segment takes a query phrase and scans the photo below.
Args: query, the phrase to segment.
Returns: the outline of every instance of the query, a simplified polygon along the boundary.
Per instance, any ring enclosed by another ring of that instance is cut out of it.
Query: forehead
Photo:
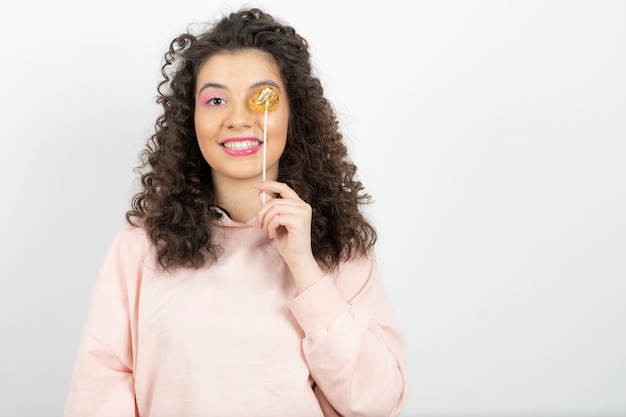
[[[265,52],[253,49],[232,52],[228,51],[221,52],[210,57],[201,65],[197,75],[196,88],[204,82],[211,81],[228,84],[245,83],[258,78],[271,78],[278,82],[282,81],[280,72],[278,66],[273,57]]]

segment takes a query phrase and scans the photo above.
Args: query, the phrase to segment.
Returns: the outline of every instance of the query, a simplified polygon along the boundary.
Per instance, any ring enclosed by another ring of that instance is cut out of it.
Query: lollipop
[[[249,103],[252,109],[257,110],[263,112],[267,111],[272,112],[277,110],[279,102],[279,95],[277,91],[274,87],[269,86],[265,86],[260,89],[257,92],[250,100]]]
[[[249,104],[253,110],[264,112],[263,152],[263,169],[262,178],[264,182],[266,180],[267,140],[267,124],[268,112],[272,112],[278,109],[279,99],[278,91],[274,87],[268,86],[264,86],[250,99]],[[262,193],[262,203],[265,204],[265,192]]]

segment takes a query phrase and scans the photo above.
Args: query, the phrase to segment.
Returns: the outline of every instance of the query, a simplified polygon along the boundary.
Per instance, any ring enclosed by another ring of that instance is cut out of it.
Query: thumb
[[[274,199],[274,198],[270,192],[259,190],[258,194],[260,202],[263,203],[267,203]]]

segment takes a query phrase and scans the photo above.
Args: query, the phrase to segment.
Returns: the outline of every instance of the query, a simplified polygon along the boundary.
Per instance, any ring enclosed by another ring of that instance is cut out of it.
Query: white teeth
[[[250,141],[235,141],[227,142],[222,145],[226,147],[227,148],[233,150],[240,150],[249,149],[257,146],[261,143],[257,141],[253,141],[249,140]]]

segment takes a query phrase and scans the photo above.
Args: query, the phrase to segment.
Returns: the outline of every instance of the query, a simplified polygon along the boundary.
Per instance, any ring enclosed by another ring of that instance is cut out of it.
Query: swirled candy
[[[277,90],[273,87],[269,86],[265,86],[258,90],[256,94],[250,99],[249,104],[252,109],[262,112],[266,110],[270,112],[277,110],[279,102],[279,94]]]

